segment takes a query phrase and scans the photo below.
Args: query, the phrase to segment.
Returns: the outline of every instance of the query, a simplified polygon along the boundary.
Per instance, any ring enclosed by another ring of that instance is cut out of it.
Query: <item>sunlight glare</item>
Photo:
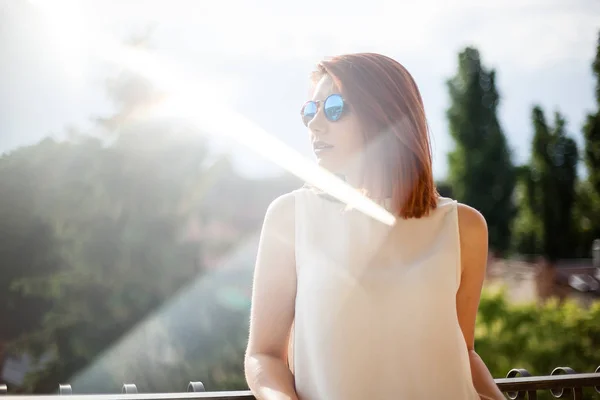
[[[81,3],[74,0],[29,0],[36,7],[42,16],[43,24],[42,29],[48,40],[52,45],[52,50],[60,61],[63,68],[66,73],[73,81],[79,82],[83,79],[86,46],[85,45],[88,39],[84,25],[84,15],[81,7]]]
[[[387,225],[393,225],[396,219],[391,213],[331,173],[291,148],[239,113],[233,111],[219,95],[221,88],[211,82],[209,77],[187,77],[176,65],[145,50],[124,45],[102,32],[91,32],[91,27],[87,26],[88,39],[86,43],[90,52],[86,56],[93,56],[132,70],[153,82],[157,88],[166,92],[169,98],[157,111],[160,115],[186,119],[199,128],[201,132],[223,137],[229,137],[242,144],[313,186],[327,193],[353,208]],[[81,40],[80,32],[73,31],[75,25],[69,25],[69,29],[65,30],[58,29],[58,35],[64,50],[70,52],[66,59],[75,64],[72,60],[84,56],[75,45],[77,36]],[[53,19],[53,26],[60,26],[63,21],[61,14],[73,16],[72,3],[64,0],[53,2],[36,1],[32,3],[39,6],[52,4],[59,7],[46,7],[53,11],[46,13],[47,17]]]

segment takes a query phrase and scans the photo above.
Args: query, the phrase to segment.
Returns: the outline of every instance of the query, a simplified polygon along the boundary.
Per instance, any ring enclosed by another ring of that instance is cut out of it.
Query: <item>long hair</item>
[[[363,180],[361,188],[372,198],[385,198],[391,188],[392,205],[398,215],[403,218],[418,218],[428,215],[430,211],[436,208],[438,196],[433,179],[431,148],[428,128],[422,99],[416,83],[410,74],[400,63],[383,55],[371,53],[357,53],[337,56],[319,63],[312,77],[315,81],[325,74],[330,76],[349,103],[350,111],[356,114],[362,131],[365,145]]]

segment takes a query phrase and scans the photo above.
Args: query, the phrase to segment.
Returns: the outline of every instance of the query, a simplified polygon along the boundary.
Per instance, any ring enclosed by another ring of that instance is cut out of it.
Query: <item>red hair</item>
[[[428,128],[422,99],[416,83],[410,74],[400,63],[383,55],[371,53],[340,55],[319,63],[313,79],[318,79],[325,74],[330,76],[350,105],[350,112],[355,113],[359,121],[365,142],[365,167],[362,187],[370,197],[382,199],[391,191],[393,206],[397,214],[403,218],[419,218],[426,215],[437,206],[438,194],[433,181],[431,148]]]

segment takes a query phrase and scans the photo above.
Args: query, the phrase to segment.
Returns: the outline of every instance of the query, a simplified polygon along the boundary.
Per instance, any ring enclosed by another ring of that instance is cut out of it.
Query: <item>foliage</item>
[[[600,195],[600,31],[598,35],[598,40],[595,58],[592,64],[592,69],[596,79],[595,97],[598,109],[595,114],[588,114],[586,122],[583,130],[585,143],[585,161],[588,169],[589,179],[597,195]]]
[[[146,109],[162,97],[143,78],[125,71],[108,83],[108,94],[119,110],[113,116],[97,119],[95,130],[105,133],[100,137],[72,130],[66,141],[44,140],[38,144],[21,148],[0,158],[0,182],[10,195],[2,198],[0,205],[0,226],[6,227],[0,246],[0,275],[10,279],[0,282],[1,316],[12,323],[0,326],[0,344],[9,341],[11,353],[48,357],[41,370],[34,370],[27,376],[24,391],[51,393],[59,382],[64,382],[92,367],[101,355],[114,351],[115,346],[148,321],[152,322],[157,310],[192,282],[203,279],[233,247],[258,228],[266,207],[275,196],[297,186],[297,182],[288,177],[257,182],[238,177],[225,157],[210,160],[204,135],[187,125],[170,120],[141,119]],[[209,319],[215,326],[208,330],[201,324],[189,325],[185,334],[210,343],[203,351],[214,355],[208,358],[193,351],[179,360],[184,369],[172,368],[177,373],[155,382],[155,374],[147,380],[149,390],[182,390],[166,383],[199,379],[218,385],[227,380],[214,375],[239,365],[223,354],[247,332],[247,318],[236,318],[241,311],[231,312],[214,304]],[[98,386],[98,379],[128,379],[133,368],[119,374],[115,363],[110,368],[94,375],[82,388]],[[177,321],[149,332],[154,344],[167,332],[162,345],[168,347],[168,338],[181,333],[171,326]],[[195,348],[196,343],[189,339],[176,345],[185,353]],[[198,303],[186,304],[191,311],[209,312]],[[141,371],[154,364],[142,360],[136,367]],[[216,330],[222,327],[232,332],[231,338]],[[244,268],[251,267],[254,259],[246,256]],[[207,289],[215,297],[220,293],[216,287]],[[35,306],[37,312],[19,315]],[[145,349],[135,347],[142,356]],[[135,343],[145,343],[138,336]],[[164,370],[160,365],[154,372]]]
[[[574,210],[574,223],[577,228],[575,240],[576,240],[575,254],[580,257],[591,258],[591,248],[594,240],[600,238],[600,195],[593,190],[592,183],[588,180],[578,182],[576,190],[576,202]]]
[[[59,250],[60,244],[51,225],[46,222],[35,210],[35,203],[38,193],[35,183],[35,170],[18,162],[15,157],[0,157],[0,186],[2,190],[0,201],[0,320],[0,358],[4,353],[6,344],[39,325],[42,317],[49,307],[47,303],[36,297],[27,296],[18,289],[17,283],[21,278],[44,279],[61,268],[62,263]]]
[[[573,222],[576,194],[578,151],[575,141],[566,135],[564,118],[557,112],[555,116],[554,128],[547,125],[542,108],[534,107],[532,114],[534,133],[531,158],[529,165],[521,167],[516,191],[519,206],[518,217],[515,221],[514,244],[517,251],[528,254],[540,254],[552,261],[562,258],[574,256],[576,245]]]
[[[450,133],[456,145],[454,150],[448,155],[449,169],[449,181],[456,199],[478,209],[487,220],[490,239],[490,247],[500,254],[509,248],[510,237],[510,223],[514,213],[512,198],[516,175],[507,142],[497,117],[497,109],[500,97],[496,88],[496,78],[495,71],[485,69],[481,62],[479,52],[473,48],[467,48],[458,56],[458,73],[447,82],[451,103],[447,113]]]
[[[582,227],[579,240],[588,249],[594,239],[600,238],[600,190],[600,32],[599,32],[595,58],[592,64],[592,69],[596,79],[595,97],[597,109],[595,113],[588,114],[583,130],[584,144],[584,158],[587,169],[588,177],[585,184],[580,187],[578,191],[578,219],[576,222]]]
[[[549,375],[554,368],[561,366],[568,366],[579,372],[593,372],[600,363],[600,326],[597,322],[600,318],[600,300],[588,309],[581,308],[573,301],[568,301],[561,304],[557,301],[549,301],[542,305],[534,303],[514,304],[508,302],[504,290],[484,290],[480,304],[476,329],[476,351],[482,358],[495,378],[504,377],[511,368],[525,368],[533,375]],[[551,399],[549,393],[545,393],[543,398],[540,391],[539,399]],[[586,398],[593,399],[593,388],[588,391]]]
[[[452,187],[449,183],[444,181],[439,181],[441,182],[436,182],[436,188],[440,196],[445,197],[454,198],[454,193],[453,195]]]
[[[39,171],[30,184],[36,188],[35,196],[27,192],[27,198],[38,200],[35,205],[19,199],[8,205],[10,211],[25,210],[16,219],[24,225],[37,214],[48,227],[48,233],[56,242],[50,250],[60,252],[61,269],[52,269],[40,262],[11,280],[20,300],[14,304],[17,311],[26,310],[27,301],[35,301],[45,306],[37,320],[23,328],[11,348],[16,353],[27,352],[36,356],[53,355],[43,370],[31,373],[26,382],[26,391],[47,393],[55,390],[57,383],[73,378],[80,391],[101,390],[132,380],[149,390],[183,390],[188,381],[201,379],[211,388],[243,387],[243,380],[231,379],[229,371],[241,371],[237,352],[231,351],[246,341],[248,307],[231,310],[213,302],[230,289],[232,283],[249,290],[254,254],[248,252],[227,281],[215,281],[213,269],[258,227],[268,203],[280,193],[290,190],[298,183],[288,177],[257,182],[238,177],[225,159],[209,165],[203,162],[206,152],[203,140],[185,130],[175,130],[154,123],[126,131],[108,146],[96,138],[83,137],[74,142],[45,141],[37,145],[24,148],[4,158],[0,164]],[[20,235],[9,243],[15,254],[45,256],[44,247],[31,236]],[[206,280],[214,282],[193,291],[166,313],[159,312],[169,300],[185,292],[190,284]],[[166,366],[156,355],[164,354],[165,348],[177,354],[176,361]],[[113,354],[108,360],[95,365],[102,354]],[[20,251],[22,245],[35,246],[25,254]],[[124,340],[133,343],[124,350],[119,344]],[[205,315],[206,320],[198,320],[191,315]],[[80,375],[91,367],[95,373]],[[24,177],[12,170],[10,176]],[[147,350],[159,348],[154,355]],[[37,228],[38,236],[46,231]],[[163,379],[155,379],[159,371]],[[234,195],[246,191],[246,196]]]

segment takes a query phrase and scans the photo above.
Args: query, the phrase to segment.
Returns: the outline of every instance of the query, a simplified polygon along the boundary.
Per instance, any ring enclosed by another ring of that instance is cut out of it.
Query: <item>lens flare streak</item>
[[[245,146],[306,182],[353,208],[387,225],[393,225],[396,220],[392,214],[375,202],[371,200],[336,176],[302,155],[271,135],[255,123],[227,106],[225,101],[219,98],[219,87],[210,81],[210,77],[187,76],[174,64],[143,49],[127,46],[98,31],[91,31],[88,25],[86,32],[88,46],[85,55],[135,71],[167,93],[169,98],[154,111],[160,115],[184,119],[196,126],[204,133],[224,137],[228,137]],[[55,7],[45,9],[47,18],[63,15],[56,2]],[[70,37],[77,37],[77,32],[71,32]],[[70,59],[78,55],[71,55]]]

